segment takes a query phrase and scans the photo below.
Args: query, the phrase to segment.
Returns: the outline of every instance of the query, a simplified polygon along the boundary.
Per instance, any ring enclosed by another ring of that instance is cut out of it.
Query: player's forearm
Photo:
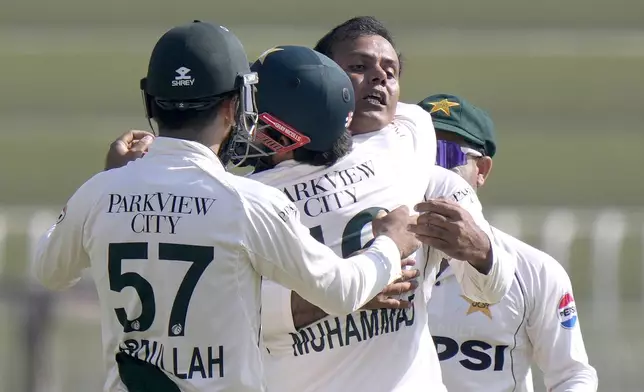
[[[295,292],[293,291],[291,295],[291,305],[293,321],[295,328],[298,329],[317,321],[327,316],[327,314],[323,310],[307,301]]]
[[[484,275],[488,275],[492,269],[494,265],[494,256],[492,242],[488,239],[487,246],[476,248],[471,251],[472,255],[467,260],[469,264],[473,267],[480,273]]]
[[[400,277],[401,272],[400,251],[393,240],[382,235],[377,237],[368,249],[362,254],[343,259],[339,257],[329,248],[324,246],[311,237],[303,239],[304,243],[293,243],[293,247],[303,249],[280,256],[280,262],[265,258],[266,263],[255,262],[256,269],[263,275],[275,282],[296,292],[307,301],[314,304],[328,314],[337,316],[349,314],[359,309],[374,297],[387,285]],[[280,263],[280,268],[267,268],[272,265]]]
[[[461,262],[457,261],[449,263],[457,269],[457,277],[463,290],[464,295],[473,300],[492,304],[497,303],[503,298],[510,288],[512,284],[516,267],[516,254],[511,248],[504,245],[502,241],[495,237],[492,233],[488,232],[491,245],[491,254],[492,260],[491,267],[486,274],[479,270],[470,262]]]
[[[490,225],[483,215],[481,203],[477,201],[476,203],[468,202],[462,199],[459,204],[470,213],[476,226],[478,226],[477,234],[478,241],[475,242],[477,246],[471,247],[468,251],[468,257],[466,261],[477,271],[481,274],[485,275],[489,275],[498,260],[496,252],[503,253],[499,249],[499,245]],[[501,255],[502,261],[505,255]]]

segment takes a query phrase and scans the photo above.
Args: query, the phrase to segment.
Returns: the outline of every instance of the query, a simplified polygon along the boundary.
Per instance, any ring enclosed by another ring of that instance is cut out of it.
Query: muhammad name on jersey
[[[204,197],[175,195],[171,193],[156,192],[152,193],[128,195],[110,194],[107,212],[112,214],[129,213],[134,213],[130,223],[130,229],[136,233],[159,233],[176,234],[177,227],[182,217],[188,215],[206,216],[216,199]]]
[[[327,318],[303,328],[296,333],[290,333],[293,340],[293,356],[300,356],[346,346],[367,341],[375,337],[396,332],[403,328],[413,326],[415,318],[414,294],[408,296],[408,301],[412,303],[412,307],[408,309],[388,309],[366,310],[340,317]]]
[[[283,191],[290,200],[295,203],[305,200],[302,210],[308,217],[316,217],[328,212],[336,210],[357,202],[359,198],[356,189],[355,185],[360,182],[373,178],[376,174],[373,162],[370,160],[349,168],[330,172],[319,177],[285,187]]]
[[[191,379],[195,378],[208,379],[216,377],[220,378],[224,377],[224,350],[223,346],[192,347],[186,349],[172,348],[171,353],[166,354],[166,350],[163,344],[159,342],[143,339],[139,340],[133,339],[128,339],[120,344],[119,351],[128,355],[156,366],[175,376],[180,379]]]

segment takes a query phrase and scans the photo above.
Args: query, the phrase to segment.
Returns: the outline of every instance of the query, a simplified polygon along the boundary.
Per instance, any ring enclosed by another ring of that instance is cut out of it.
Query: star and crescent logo
[[[454,107],[458,107],[461,105],[460,104],[456,102],[452,102],[447,99],[443,99],[443,100],[436,102],[428,102],[428,104],[432,105],[432,107],[430,111],[430,114],[437,112],[443,112],[446,116],[451,116],[451,113],[450,108]]]
[[[491,305],[487,303],[473,301],[465,296],[461,295],[462,298],[470,304],[468,309],[466,315],[469,315],[476,312],[480,312],[487,316],[490,319],[492,319],[492,314],[490,308]]]

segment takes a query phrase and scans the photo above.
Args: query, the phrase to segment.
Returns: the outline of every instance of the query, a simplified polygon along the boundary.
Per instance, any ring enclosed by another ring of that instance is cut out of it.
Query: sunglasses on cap
[[[465,165],[470,157],[478,158],[483,156],[483,153],[475,149],[463,146],[455,142],[442,140],[438,140],[437,143],[436,165],[449,169],[460,166]]]

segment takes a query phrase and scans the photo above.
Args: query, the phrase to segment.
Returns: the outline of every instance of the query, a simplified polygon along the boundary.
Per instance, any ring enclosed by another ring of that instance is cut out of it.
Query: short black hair
[[[353,141],[350,133],[348,130],[337,139],[329,150],[322,152],[314,151],[306,149],[306,146],[301,147],[293,151],[293,157],[295,161],[315,166],[324,166],[328,167],[333,165],[340,159],[347,155],[351,150]]]
[[[193,109],[191,108],[183,110],[176,108],[169,109],[161,107],[157,101],[152,98],[151,107],[151,115],[157,123],[159,127],[159,131],[163,133],[170,133],[181,130],[189,130],[197,132],[201,132],[215,120],[223,103],[228,99],[231,99],[237,95],[237,92],[229,92],[216,97],[211,98],[212,105],[208,106],[208,101],[200,101],[206,104],[206,108],[200,109]],[[184,101],[188,104],[193,103],[197,103],[197,101]]]
[[[325,55],[333,60],[333,49],[338,43],[366,36],[380,36],[389,42],[396,51],[399,61],[399,74],[402,73],[403,63],[402,55],[397,49],[392,35],[382,22],[371,16],[359,16],[350,19],[335,27],[319,40],[315,46],[314,50]]]

